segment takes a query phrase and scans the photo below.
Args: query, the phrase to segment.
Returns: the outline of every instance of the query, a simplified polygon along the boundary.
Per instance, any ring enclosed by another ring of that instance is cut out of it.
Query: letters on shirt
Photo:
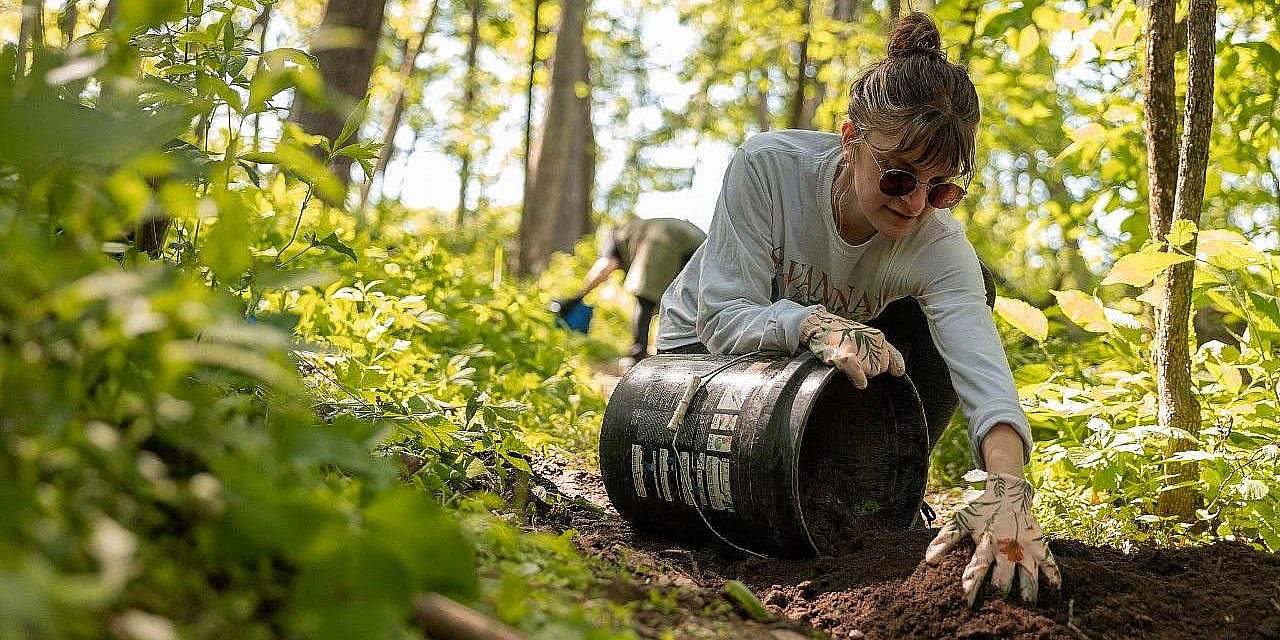
[[[830,312],[854,319],[872,318],[879,311],[879,307],[865,291],[856,291],[852,285],[838,286],[827,273],[808,264],[784,259],[784,249],[776,246],[771,255],[774,267],[776,290],[789,299],[804,305],[821,304]]]

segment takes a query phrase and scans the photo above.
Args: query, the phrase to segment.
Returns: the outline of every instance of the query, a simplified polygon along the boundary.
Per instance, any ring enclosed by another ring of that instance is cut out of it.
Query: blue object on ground
[[[558,316],[558,322],[570,329],[582,333],[588,333],[594,310],[593,306],[583,303],[579,303],[567,312],[562,315]]]

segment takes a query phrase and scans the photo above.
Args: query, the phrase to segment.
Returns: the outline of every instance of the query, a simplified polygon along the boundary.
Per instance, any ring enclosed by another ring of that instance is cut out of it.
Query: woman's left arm
[[[970,607],[975,604],[980,587],[990,572],[992,585],[1004,595],[1011,591],[1016,574],[1022,598],[1033,603],[1037,598],[1041,573],[1051,586],[1061,587],[1061,574],[1039,526],[1031,512],[1034,493],[1022,470],[1031,453],[1031,435],[989,307],[976,254],[963,235],[936,241],[921,268],[921,301],[933,340],[948,367],[953,384],[970,421],[971,446],[976,461],[988,473],[984,494],[961,507],[928,547],[925,560],[936,565],[961,539],[972,538],[977,548],[962,576],[962,590]]]

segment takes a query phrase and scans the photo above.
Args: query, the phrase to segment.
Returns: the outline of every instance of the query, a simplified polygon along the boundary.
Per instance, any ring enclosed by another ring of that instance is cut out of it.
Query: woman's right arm
[[[738,149],[725,174],[701,262],[698,289],[694,294],[697,304],[695,328],[700,340],[712,353],[737,354],[761,350],[794,353],[801,347],[800,325],[818,306],[805,306],[788,299],[772,300],[772,287],[775,270],[772,256],[775,248],[772,233],[775,211],[768,187],[746,151]]]

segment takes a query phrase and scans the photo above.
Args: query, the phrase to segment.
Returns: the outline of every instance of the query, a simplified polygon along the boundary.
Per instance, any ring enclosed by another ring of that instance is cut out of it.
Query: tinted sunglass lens
[[[931,206],[938,209],[949,209],[958,203],[965,194],[965,190],[961,187],[953,183],[942,183],[931,186],[928,193],[928,201]]]
[[[917,180],[915,176],[905,171],[894,169],[890,169],[882,174],[879,184],[881,190],[884,195],[895,197],[899,197],[908,194],[916,188]]]

